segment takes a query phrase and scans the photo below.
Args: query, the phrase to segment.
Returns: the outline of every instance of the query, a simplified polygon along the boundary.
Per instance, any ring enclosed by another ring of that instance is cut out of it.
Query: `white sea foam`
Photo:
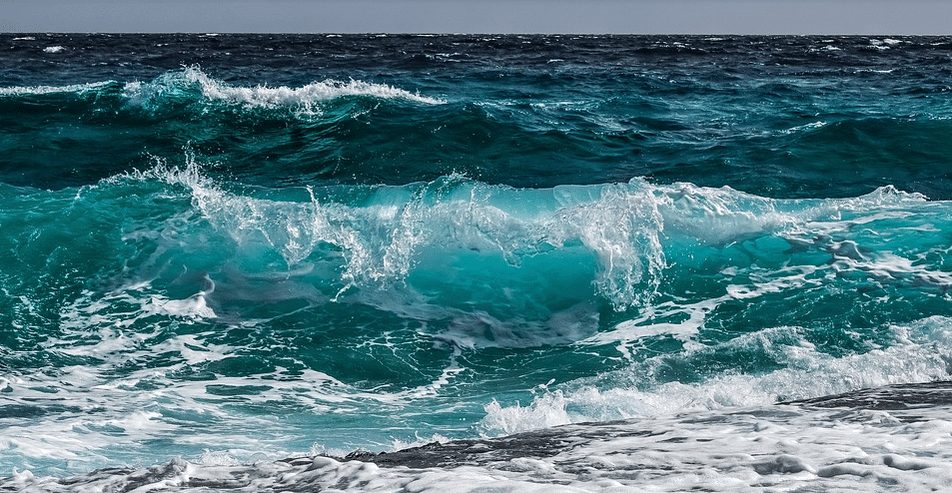
[[[621,386],[603,388],[577,380],[565,389],[546,390],[527,405],[502,406],[495,401],[487,406],[482,426],[487,435],[503,435],[569,423],[662,416],[735,407],[770,405],[780,400],[802,399],[891,384],[948,379],[952,371],[952,318],[932,317],[907,326],[896,326],[891,328],[899,342],[892,347],[841,357],[825,354],[803,339],[797,344],[779,344],[773,340],[796,334],[797,328],[778,328],[742,336],[716,346],[697,346],[687,349],[681,357],[689,361],[694,354],[722,351],[741,345],[754,344],[762,346],[762,351],[776,355],[787,367],[762,375],[718,375],[698,384],[666,383],[644,389]],[[609,374],[599,376],[598,381],[631,381],[623,369],[614,380]]]
[[[874,38],[870,39],[870,47],[882,51],[889,50],[890,48],[902,43],[902,41],[888,38],[882,40]]]
[[[66,48],[62,46],[50,46],[43,49],[45,53],[55,54],[56,53],[60,53],[66,50]]]
[[[192,87],[196,88],[204,99],[255,108],[290,108],[319,114],[318,104],[342,97],[364,96],[385,99],[398,99],[427,104],[440,104],[445,101],[436,98],[425,96],[392,86],[355,80],[346,81],[326,80],[296,87],[259,85],[250,87],[229,85],[213,78],[197,67],[187,67],[184,71],[168,73],[150,82],[130,82],[125,85],[124,93],[131,101],[143,104],[172,92]]]
[[[12,404],[38,412],[26,422],[4,421],[5,429],[0,440],[0,457],[29,467],[36,463],[51,464],[51,470],[79,471],[124,460],[134,461],[136,455],[153,454],[147,443],[174,436],[178,452],[193,456],[203,450],[243,463],[264,458],[274,459],[292,453],[279,443],[270,443],[261,436],[286,436],[288,424],[269,416],[255,416],[229,409],[230,404],[270,409],[277,403],[298,414],[356,413],[367,401],[383,408],[433,396],[462,370],[451,358],[441,375],[425,385],[389,392],[379,389],[367,391],[352,387],[322,372],[303,368],[289,373],[284,367],[245,376],[215,375],[215,379],[184,379],[180,376],[218,363],[226,364],[242,350],[218,342],[219,331],[242,330],[255,324],[235,321],[232,327],[219,322],[207,302],[217,294],[214,280],[205,275],[197,294],[183,299],[171,299],[145,281],[101,293],[86,291],[61,310],[57,333],[44,342],[47,351],[74,359],[77,363],[26,375],[0,373],[0,394]],[[202,423],[203,434],[182,434],[182,422]],[[248,436],[243,431],[253,427],[260,435]],[[305,438],[303,450],[312,442]]]
[[[18,471],[0,483],[6,489],[59,492],[139,490],[206,492],[211,484],[230,491],[368,491],[465,492],[502,491],[517,493],[617,491],[943,491],[952,479],[950,472],[952,423],[945,408],[916,411],[917,419],[904,419],[904,411],[823,410],[792,407],[744,407],[728,413],[710,411],[630,422],[574,425],[538,436],[514,437],[498,442],[480,442],[463,449],[444,448],[437,467],[432,456],[419,456],[424,465],[396,466],[318,456],[243,465],[217,460],[190,462],[177,459],[165,465],[133,470],[104,470],[64,481]]]
[[[7,96],[38,95],[62,93],[81,93],[98,90],[114,83],[110,81],[92,83],[57,86],[28,86],[0,87],[0,97]]]
[[[296,87],[259,85],[255,86],[240,86],[230,85],[213,78],[197,67],[189,67],[179,71],[166,73],[149,82],[134,81],[122,84],[122,96],[134,105],[151,106],[164,104],[163,98],[183,96],[188,98],[188,91],[195,91],[205,101],[213,101],[250,108],[262,108],[271,109],[286,108],[301,114],[319,115],[321,111],[320,104],[346,97],[369,97],[383,99],[403,100],[425,104],[443,104],[444,100],[419,94],[389,85],[356,80],[342,81],[328,79]],[[113,80],[92,83],[57,86],[0,87],[0,96],[38,95],[56,93],[80,93],[120,84]],[[64,47],[49,47],[44,50],[51,54],[61,52]]]
[[[199,291],[193,295],[183,299],[172,299],[153,289],[147,282],[124,287],[95,296],[88,290],[74,303],[66,306],[61,310],[62,323],[64,328],[85,328],[95,325],[104,325],[121,328],[129,327],[144,319],[159,315],[177,317],[195,321],[211,319],[216,317],[214,310],[208,306],[207,298],[214,290],[214,282],[206,276],[210,289]],[[100,315],[107,307],[118,305],[130,307],[121,313],[120,317],[113,319]]]
[[[290,378],[278,371],[256,377],[224,377],[197,381],[177,378],[175,373],[233,357],[235,348],[209,342],[215,333],[207,331],[168,337],[167,324],[153,323],[152,330],[124,331],[125,314],[85,317],[80,313],[64,313],[64,334],[47,342],[50,351],[100,363],[67,366],[36,374],[0,376],[0,389],[7,388],[6,400],[29,409],[54,409],[48,415],[40,413],[21,424],[8,422],[0,441],[0,454],[13,453],[22,465],[53,460],[53,469],[82,470],[149,452],[147,442],[175,435],[181,453],[194,454],[208,448],[222,453],[221,443],[227,443],[232,457],[245,461],[258,457],[278,458],[290,451],[242,434],[250,425],[265,434],[285,434],[287,426],[267,417],[232,414],[226,404],[235,403],[264,407],[271,403],[296,403],[293,407],[316,413],[354,413],[356,399],[369,399],[382,402],[399,397],[361,393],[320,372],[307,369]],[[205,435],[181,435],[183,419],[203,424]],[[215,394],[214,389],[249,389],[240,396]],[[166,361],[160,366],[150,368],[144,361]],[[238,418],[244,421],[239,428],[230,423]],[[129,318],[141,317],[142,313],[128,313]],[[121,379],[113,373],[123,367]]]

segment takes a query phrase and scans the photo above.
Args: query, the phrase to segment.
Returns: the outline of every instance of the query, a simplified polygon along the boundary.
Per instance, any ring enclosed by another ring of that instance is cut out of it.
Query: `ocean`
[[[0,34],[0,491],[940,491],[952,478],[952,238],[952,37],[449,35],[152,35]]]

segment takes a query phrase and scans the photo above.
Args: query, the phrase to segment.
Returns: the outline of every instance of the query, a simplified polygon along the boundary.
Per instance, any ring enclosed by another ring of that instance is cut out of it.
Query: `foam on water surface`
[[[1,36],[0,144],[0,490],[453,490],[680,491],[927,490],[946,485],[947,383],[952,357],[952,201],[949,140],[948,39],[940,37],[531,36],[63,35]]]
[[[11,426],[3,446],[22,467],[40,466],[75,472],[147,452],[146,443],[175,435],[174,449],[192,458],[206,450],[228,453],[242,463],[257,454],[274,459],[310,447],[385,449],[419,435],[421,429],[402,420],[400,413],[467,416],[468,425],[441,424],[422,431],[447,437],[494,436],[583,421],[672,416],[679,413],[768,405],[779,400],[812,397],[870,386],[945,378],[951,353],[947,317],[912,319],[910,323],[868,328],[866,342],[833,356],[823,329],[807,316],[798,327],[768,319],[728,338],[716,334],[737,307],[781,305],[795,311],[796,296],[834,296],[845,285],[918,297],[940,309],[948,303],[949,278],[935,262],[945,249],[946,205],[888,187],[848,199],[780,200],[688,184],[656,185],[640,179],[620,184],[529,189],[482,184],[457,175],[402,187],[309,187],[300,189],[244,190],[213,180],[191,156],[181,169],[160,164],[146,170],[116,176],[80,190],[22,190],[23,208],[48,199],[69,201],[72,213],[89,217],[84,208],[112,203],[117,210],[100,209],[96,221],[116,222],[99,245],[123,252],[122,268],[92,284],[58,310],[58,331],[44,342],[50,353],[72,359],[52,372],[15,374],[6,378],[7,416],[30,416],[26,426]],[[503,382],[526,370],[490,363],[500,351],[524,352],[530,378],[511,387],[543,385],[532,391],[459,399],[474,376],[492,374]],[[312,435],[310,420],[390,413],[390,433],[369,437],[359,430],[345,431],[346,439]],[[352,345],[358,343],[352,357],[376,362],[365,378],[403,381],[398,385],[364,381],[326,358]],[[598,371],[566,378],[547,361],[560,355],[588,358]],[[872,234],[872,226],[897,222],[918,230],[917,242],[900,245],[889,235]],[[314,360],[309,339],[324,332],[336,349]],[[754,358],[768,365],[757,374],[718,369]],[[679,269],[719,280],[708,286],[681,285]],[[384,324],[346,325],[356,307],[384,320]],[[15,311],[23,328],[38,315],[29,297]],[[329,325],[302,333],[290,327],[317,318]],[[297,423],[290,428],[269,416],[277,405]],[[441,296],[456,283],[468,294],[456,300]],[[183,427],[201,425],[207,438],[182,435]],[[92,409],[109,409],[103,417],[89,418]],[[285,320],[293,324],[279,332],[271,328]],[[335,324],[347,337],[336,342]],[[560,284],[538,283],[541,274]],[[903,305],[891,309],[906,318]],[[253,425],[255,437],[242,434]]]
[[[140,488],[183,491],[233,490],[254,491],[262,489],[342,491],[390,491],[401,489],[416,491],[485,491],[486,487],[501,491],[526,492],[556,489],[560,491],[708,491],[795,490],[803,488],[851,491],[936,491],[949,481],[945,451],[952,425],[947,419],[947,395],[944,405],[907,410],[823,409],[786,406],[736,408],[731,413],[706,412],[632,421],[618,421],[565,426],[493,440],[472,440],[429,445],[381,455],[355,454],[344,459],[321,456],[291,458],[275,462],[261,461],[249,467],[215,459],[192,463],[180,460],[147,469],[116,469],[99,471],[63,482],[19,471],[0,486],[28,491],[79,491],[91,488],[105,489]]]
[[[107,81],[57,86],[0,87],[0,97],[57,94],[73,94],[82,95],[91,91],[100,91],[107,97],[113,93],[105,91],[121,87],[119,94],[128,104],[149,108],[158,108],[178,98],[187,97],[193,90],[200,99],[195,102],[220,103],[248,108],[277,109],[284,108],[319,115],[321,103],[349,97],[362,97],[400,100],[433,105],[446,103],[442,99],[426,96],[389,85],[373,83],[352,79],[348,81],[330,80],[315,82],[298,87],[260,85],[248,87],[231,85],[211,77],[196,66],[160,76],[149,82],[134,81],[121,84],[115,81]],[[60,45],[43,49],[48,53],[60,53],[66,49]]]
[[[284,86],[274,87],[265,86],[247,87],[232,86],[211,78],[198,67],[189,67],[180,72],[160,77],[150,83],[132,82],[124,86],[124,96],[139,104],[149,104],[166,94],[197,87],[202,97],[208,100],[241,105],[252,108],[297,108],[307,111],[313,111],[319,102],[345,97],[361,96],[385,99],[398,99],[427,104],[442,104],[442,100],[413,93],[406,90],[383,84],[375,84],[357,80],[343,81],[327,80],[293,88]]]

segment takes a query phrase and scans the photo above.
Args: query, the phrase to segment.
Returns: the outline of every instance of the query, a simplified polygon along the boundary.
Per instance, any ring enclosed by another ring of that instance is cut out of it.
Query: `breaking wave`
[[[93,91],[97,96],[118,97],[127,104],[155,110],[183,99],[193,98],[193,102],[209,104],[214,103],[236,106],[251,109],[286,109],[304,112],[319,112],[320,104],[342,98],[357,97],[398,100],[424,104],[443,104],[445,100],[422,95],[389,85],[355,80],[344,81],[334,80],[323,80],[297,87],[259,85],[253,86],[237,86],[213,78],[196,66],[190,66],[179,71],[165,73],[148,82],[134,81],[125,83],[110,81],[59,86],[0,87],[0,97],[64,94],[86,95]]]

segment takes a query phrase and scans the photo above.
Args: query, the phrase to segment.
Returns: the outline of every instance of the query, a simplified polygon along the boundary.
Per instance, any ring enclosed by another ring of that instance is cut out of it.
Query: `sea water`
[[[603,36],[43,35],[0,35],[0,489],[77,490],[92,488],[463,490],[487,486],[508,490],[682,490],[940,488],[949,482],[952,398],[911,405],[824,407],[776,404],[872,387],[949,379],[952,350],[952,38]],[[434,441],[446,451],[414,459],[393,452]]]

